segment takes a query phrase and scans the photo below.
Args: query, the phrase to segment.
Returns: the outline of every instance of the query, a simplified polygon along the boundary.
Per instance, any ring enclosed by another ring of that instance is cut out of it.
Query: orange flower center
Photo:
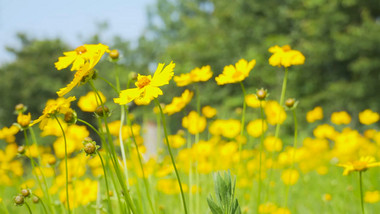
[[[75,50],[78,55],[80,55],[88,51],[87,50],[84,46],[80,46],[75,49]]]
[[[282,48],[284,52],[290,51],[291,49],[292,48],[288,45],[284,45]]]
[[[367,162],[363,161],[355,161],[353,164],[354,169],[357,171],[365,171],[367,168]]]
[[[143,77],[139,78],[137,83],[136,84],[137,87],[141,89],[142,88],[148,85],[151,81],[147,76],[141,76]]]

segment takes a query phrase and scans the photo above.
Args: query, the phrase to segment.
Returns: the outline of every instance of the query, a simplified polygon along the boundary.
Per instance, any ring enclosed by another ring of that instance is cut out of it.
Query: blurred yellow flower
[[[222,85],[232,83],[237,83],[242,81],[247,77],[248,77],[250,72],[254,67],[256,63],[256,60],[251,60],[249,63],[248,61],[244,59],[240,59],[235,65],[236,66],[231,65],[225,66],[223,72],[218,76],[215,79],[218,85]]]
[[[323,109],[319,106],[316,107],[312,110],[308,112],[307,113],[306,118],[307,122],[312,123],[318,120],[322,120],[323,118]]]
[[[333,126],[327,124],[324,124],[317,126],[313,131],[314,136],[321,139],[325,138],[328,139],[334,139],[337,133],[334,128]]]
[[[364,197],[364,201],[368,203],[376,203],[380,201],[380,192],[378,191],[366,191]]]
[[[17,119],[17,123],[22,127],[25,128],[29,126],[31,119],[31,114],[29,113],[26,115],[25,115],[20,112],[18,115]]]
[[[260,102],[255,94],[249,94],[245,96],[245,101],[247,105],[248,106],[254,108],[260,108]],[[262,108],[263,106],[264,108],[266,103],[265,101],[261,101]]]
[[[207,118],[211,118],[215,116],[217,114],[217,110],[214,108],[210,106],[204,106],[201,111],[202,111],[202,114]]]
[[[183,146],[186,142],[186,139],[181,136],[182,135],[177,134],[175,135],[169,135],[168,137],[170,145],[173,148],[179,148]]]
[[[196,82],[204,82],[208,80],[212,77],[213,73],[211,70],[211,67],[208,65],[200,67],[199,69],[198,67],[190,71],[190,73],[184,74],[179,75],[181,76],[176,76],[173,78],[177,85],[177,86],[182,87],[190,84]]]
[[[323,201],[327,202],[332,200],[332,198],[331,194],[327,193],[325,194],[323,194],[322,199]]]
[[[285,185],[291,185],[289,186],[296,184],[300,176],[298,171],[294,169],[286,169],[285,171],[284,169],[281,175],[281,178],[282,180]]]
[[[300,51],[296,50],[292,50],[290,46],[289,45],[285,45],[281,47],[280,48],[277,44],[276,46],[270,47],[268,51],[273,54],[272,55],[269,59],[269,64],[273,66],[277,66],[280,67],[282,66],[286,68],[291,66],[294,65],[300,65],[304,64],[305,58],[303,54]]]
[[[157,190],[165,194],[171,195],[180,193],[180,188],[178,183],[176,179],[159,179],[157,183]],[[183,191],[186,192],[188,191],[188,187],[186,184],[182,184]]]
[[[193,92],[192,92],[187,89],[180,95],[182,96],[179,97],[174,97],[172,100],[172,102],[164,107],[163,112],[166,114],[171,115],[175,113],[180,112],[191,100],[193,96]]]
[[[206,118],[202,116],[198,115],[199,114],[195,111],[191,111],[189,114],[182,119],[182,125],[183,127],[188,129],[189,133],[194,134],[200,133],[203,132],[206,127]]]
[[[58,113],[62,113],[63,114],[70,110],[70,103],[75,100],[76,100],[75,96],[73,96],[66,99],[67,98],[58,98],[55,100],[48,100],[42,114],[38,119],[33,121],[30,125],[31,126],[40,122],[41,122],[40,127],[42,129],[45,127],[48,121],[48,118]]]
[[[7,143],[14,143],[16,139],[15,136],[19,131],[19,128],[17,126],[13,125],[8,128],[9,127],[3,127],[0,131],[0,139],[4,139]]]
[[[272,152],[278,152],[282,150],[282,146],[283,144],[281,139],[273,136],[269,136],[265,138],[264,142],[264,146],[267,151]]]
[[[137,88],[122,90],[120,93],[119,98],[114,98],[114,102],[119,104],[124,105],[134,100],[141,104],[149,104],[153,99],[158,97],[158,96],[163,94],[162,90],[158,87],[168,84],[174,74],[173,69],[174,71],[175,63],[172,62],[164,68],[164,63],[159,63],[159,64],[153,76],[150,75],[146,76],[138,74],[137,82],[135,84]]]
[[[369,109],[367,109],[359,113],[359,119],[360,123],[367,125],[369,125],[378,122],[380,117],[379,113],[373,111]]]
[[[214,121],[210,124],[209,131],[212,135],[219,136],[221,136],[219,135],[229,138],[233,138],[237,137],[240,133],[241,129],[241,122],[238,120],[232,119],[226,120],[222,120],[218,119]]]
[[[268,127],[266,121],[262,122],[264,121],[261,119],[257,119],[253,121],[248,122],[247,129],[248,134],[254,137],[259,137],[266,131]]]
[[[358,172],[365,171],[370,168],[380,166],[380,162],[375,162],[375,158],[371,156],[363,156],[358,160],[353,161],[343,164],[338,164],[338,166],[343,167],[344,167],[344,170],[343,175],[347,175],[352,172],[355,171],[360,171]]]
[[[267,101],[265,105],[264,112],[265,110],[266,118],[267,122],[272,125],[281,124],[285,121],[286,117],[286,113],[283,107],[276,101]]]
[[[84,96],[80,97],[77,104],[80,109],[85,112],[93,112],[95,111],[97,107],[101,105],[101,103],[98,96],[95,92],[91,91]],[[106,101],[106,97],[99,91],[98,91],[100,98],[101,96],[101,100],[104,104]]]
[[[345,111],[339,111],[341,112],[336,112],[332,113],[331,118],[331,122],[337,125],[348,124],[351,122],[351,116]]]
[[[281,208],[275,209],[277,210],[271,213],[272,214],[291,214],[291,211],[287,208],[279,207]]]
[[[260,204],[259,209],[259,213],[262,214],[270,214],[274,212],[275,210],[276,212],[277,206],[277,205],[271,202],[267,202],[263,204]]]
[[[106,52],[109,52],[109,47],[100,43],[98,44],[86,44],[78,47],[73,51],[66,52],[62,53],[66,56],[60,57],[58,58],[58,62],[55,63],[55,67],[59,70],[66,68],[71,64],[73,64],[71,71],[78,70],[87,62],[98,58],[100,59],[102,55]]]

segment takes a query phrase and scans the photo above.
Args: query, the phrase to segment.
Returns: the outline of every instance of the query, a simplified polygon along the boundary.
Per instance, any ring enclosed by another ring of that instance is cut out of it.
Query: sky
[[[19,31],[25,33],[33,38],[41,39],[50,38],[60,38],[71,46],[75,47],[81,45],[85,39],[93,35],[97,32],[97,23],[107,22],[109,27],[104,35],[104,39],[111,38],[116,35],[128,40],[135,41],[142,33],[147,24],[147,18],[146,14],[147,6],[154,4],[154,0],[74,0],[67,0],[63,1],[53,0],[0,0],[0,64],[12,60],[12,56],[6,52],[5,46],[17,47],[20,45],[16,39],[16,35]]]

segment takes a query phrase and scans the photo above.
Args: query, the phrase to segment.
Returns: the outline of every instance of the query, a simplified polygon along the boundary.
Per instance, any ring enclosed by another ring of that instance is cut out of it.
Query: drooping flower
[[[140,103],[146,105],[150,103],[153,99],[158,97],[158,96],[163,94],[162,90],[158,87],[168,84],[174,74],[173,69],[174,71],[175,63],[172,62],[164,68],[164,63],[159,63],[159,64],[153,76],[150,75],[146,76],[138,74],[137,81],[135,84],[137,88],[129,89],[124,90],[120,92],[119,98],[114,98],[114,102],[119,104],[124,105],[134,100]]]
[[[323,118],[323,109],[319,106],[316,107],[312,110],[308,112],[307,113],[306,118],[307,122],[312,123],[318,120],[322,120]]]
[[[277,44],[276,46],[270,47],[268,51],[272,53],[272,55],[269,59],[269,64],[273,66],[277,66],[280,67],[282,66],[286,68],[291,66],[294,65],[300,65],[304,64],[305,58],[305,57],[300,51],[296,50],[292,50],[290,46],[289,45],[285,45],[281,47],[280,48]]]
[[[71,64],[73,64],[71,71],[78,70],[85,64],[93,60],[98,61],[105,52],[109,52],[109,47],[100,43],[98,44],[86,44],[78,47],[73,51],[66,52],[62,53],[66,56],[60,57],[58,58],[58,62],[55,63],[55,67],[59,70],[66,68]]]
[[[376,162],[374,157],[370,156],[363,156],[365,157],[360,157],[360,159],[343,164],[338,164],[338,166],[343,167],[344,167],[344,170],[343,175],[347,175],[352,172],[354,171],[358,171],[360,172],[365,171],[370,168],[380,166],[380,162]]]
[[[53,115],[60,113],[64,114],[65,113],[69,110],[70,110],[70,103],[75,100],[76,100],[75,96],[73,96],[66,99],[67,98],[59,98],[55,100],[48,100],[42,114],[38,119],[33,121],[30,125],[31,126],[40,122],[41,122],[40,127],[42,129],[44,128],[48,121],[48,117],[49,118]]]
[[[339,111],[341,112],[336,112],[332,113],[331,118],[331,122],[337,125],[348,124],[351,122],[351,116],[345,111]]]
[[[181,87],[197,82],[204,82],[208,80],[212,77],[213,73],[211,70],[211,67],[208,65],[200,67],[199,69],[198,67],[190,71],[190,73],[182,74],[179,76],[175,76],[174,78],[175,83],[176,81],[177,86]]]
[[[183,127],[188,129],[189,133],[194,134],[200,133],[203,132],[206,127],[206,118],[202,116],[198,115],[199,114],[195,111],[191,111],[188,115],[189,116],[185,116],[182,121],[182,125]]]
[[[165,107],[163,110],[163,112],[169,115],[179,112],[190,102],[193,96],[193,92],[190,91],[186,89],[181,95],[180,97],[174,97],[171,103],[165,106]]]
[[[236,66],[231,65],[225,66],[223,72],[218,76],[215,79],[218,85],[222,85],[232,83],[237,83],[242,81],[247,77],[248,77],[250,72],[254,67],[256,63],[256,60],[251,60],[249,63],[248,61],[244,59],[240,59],[235,65]]]
[[[97,107],[101,105],[101,103],[98,96],[95,92],[91,91],[84,96],[80,97],[77,104],[80,109],[85,112],[93,112],[95,111]],[[101,97],[101,101],[104,103],[106,101],[106,97],[99,91],[99,96]]]
[[[369,125],[377,122],[378,120],[379,122],[380,117],[379,113],[373,111],[369,109],[367,109],[359,113],[359,119],[360,123],[367,125]]]

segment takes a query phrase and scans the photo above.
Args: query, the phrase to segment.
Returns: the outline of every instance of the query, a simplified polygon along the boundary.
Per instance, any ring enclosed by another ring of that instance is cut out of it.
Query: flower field
[[[55,63],[56,72],[72,72],[72,80],[58,90],[56,99],[48,100],[40,115],[31,115],[27,110],[28,102],[15,106],[14,123],[0,129],[0,213],[142,213],[165,214],[180,213],[199,214],[207,213],[220,214],[255,213],[267,214],[348,213],[378,213],[380,209],[380,148],[379,113],[374,109],[364,109],[357,115],[351,115],[346,111],[338,109],[330,115],[325,114],[321,105],[305,112],[296,107],[302,106],[302,101],[287,93],[288,75],[295,66],[303,66],[307,61],[301,50],[294,50],[288,45],[270,47],[268,63],[273,67],[273,76],[281,72],[281,91],[270,91],[258,85],[256,91],[247,91],[245,81],[255,69],[256,59],[241,59],[226,65],[220,75],[215,75],[210,65],[200,65],[187,73],[177,74],[175,61],[155,64],[155,72],[147,75],[113,69],[118,65],[119,52],[101,43],[84,45],[63,53]],[[225,112],[222,104],[202,103],[205,98],[199,86],[207,83],[223,87],[231,87],[242,92],[238,98],[242,106],[234,112]],[[160,98],[166,95],[169,84],[182,94],[168,103],[161,103]],[[97,64],[108,59],[112,65],[107,71],[97,69]],[[104,84],[113,90],[113,95],[105,95],[99,88],[99,84]],[[80,118],[73,106],[90,115],[92,120]],[[86,87],[86,95],[76,97],[76,87]],[[104,79],[101,72],[113,72],[114,79]],[[140,108],[146,108],[146,116],[134,113]],[[120,80],[128,78],[128,84],[122,85]],[[300,120],[307,120],[307,125],[301,124]],[[180,121],[175,120],[177,115],[182,115]],[[279,100],[272,98],[274,94],[278,94]]]

